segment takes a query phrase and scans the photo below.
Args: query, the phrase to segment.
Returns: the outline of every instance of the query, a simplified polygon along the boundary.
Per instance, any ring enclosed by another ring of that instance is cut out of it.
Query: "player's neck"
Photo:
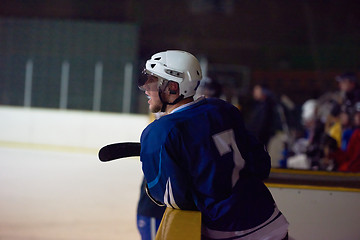
[[[175,109],[183,105],[194,101],[193,97],[189,97],[184,99],[183,99],[179,102],[173,105],[167,105],[166,110],[166,114],[169,114],[170,113]]]

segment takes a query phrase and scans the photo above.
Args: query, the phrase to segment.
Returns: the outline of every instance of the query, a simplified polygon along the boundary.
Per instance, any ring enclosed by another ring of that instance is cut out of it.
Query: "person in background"
[[[351,72],[346,72],[342,74],[335,77],[335,78],[339,85],[340,101],[339,103],[342,105],[346,105],[346,107],[352,107],[356,104],[354,103],[360,102],[360,88],[356,74]]]
[[[354,104],[353,125],[353,131],[352,133],[346,149],[346,157],[337,157],[338,171],[353,172],[360,172],[360,102],[358,102]]]
[[[291,153],[287,160],[287,168],[308,169],[319,169],[320,163],[322,156],[322,148],[321,144],[324,131],[324,125],[319,119],[317,115],[318,107],[319,107],[317,99],[308,99],[302,106],[301,121],[303,128],[304,132],[303,136],[297,139],[291,147]]]
[[[339,147],[337,142],[334,138],[329,135],[325,133],[323,137],[322,146],[324,154],[321,162],[323,170],[325,166],[327,169],[346,172],[360,172],[360,116],[360,102],[354,104],[355,108],[354,107],[355,112],[353,115],[352,124],[351,135],[348,136],[349,140],[345,149]]]
[[[159,206],[154,203],[148,196],[145,191],[146,181],[144,177],[143,179],[140,191],[140,197],[138,202],[137,213],[137,227],[140,234],[142,240],[155,240],[156,234],[161,222],[166,207]]]
[[[222,94],[222,85],[213,77],[204,77],[201,81],[199,86],[194,97],[194,99],[198,99],[196,98],[203,96],[207,98],[220,98]]]
[[[357,119],[360,114],[358,113],[360,109],[360,88],[356,74],[351,72],[346,72],[335,77],[336,81],[338,82],[339,90],[335,98],[328,102],[332,103],[333,108],[330,108],[330,112],[327,116],[326,121],[326,129],[325,133],[328,140],[324,146],[325,159],[331,159],[327,162],[333,161],[335,164],[335,170],[342,171],[360,171],[360,164],[359,162],[360,154],[359,150],[360,142],[357,137],[356,131],[358,128]],[[334,111],[339,113],[339,118],[333,117],[338,114],[334,114]],[[333,143],[334,139],[336,142],[336,148]],[[337,119],[337,122],[332,120]]]
[[[268,146],[270,139],[275,133],[274,126],[274,121],[275,117],[274,114],[276,110],[275,107],[275,101],[272,92],[263,84],[258,84],[253,87],[253,99],[255,100],[255,104],[250,115],[250,117],[247,123],[247,126],[250,132],[256,136],[260,142],[266,146]]]
[[[346,108],[342,108],[340,115],[340,121],[342,130],[341,141],[341,149],[345,151],[346,151],[349,141],[354,130],[353,126],[353,122],[352,115],[350,110]]]
[[[342,134],[343,130],[342,132],[341,115],[342,117],[341,107],[338,103],[334,103],[330,111],[330,113],[328,117],[328,121],[326,122],[325,129],[325,133],[327,134],[334,139],[335,139],[338,147],[341,147],[342,143],[341,144]]]

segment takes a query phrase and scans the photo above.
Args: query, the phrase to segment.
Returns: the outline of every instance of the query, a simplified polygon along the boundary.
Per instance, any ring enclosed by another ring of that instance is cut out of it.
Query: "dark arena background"
[[[322,155],[315,164],[301,158],[305,155],[296,155],[307,137],[304,105],[314,100],[324,105],[331,104],[327,97],[340,91],[336,77],[344,73],[351,73],[360,84],[360,2],[347,0],[310,1],[260,0],[100,0],[0,0],[0,239],[8,240],[23,239],[46,240],[85,239],[141,239],[136,227],[136,210],[142,177],[141,164],[137,157],[103,163],[97,158],[98,150],[105,145],[118,142],[138,142],[142,131],[150,121],[147,100],[136,84],[146,61],[156,52],[177,49],[191,52],[199,59],[204,76],[217,81],[222,87],[221,98],[232,103],[241,110],[247,123],[251,119],[254,101],[253,90],[256,85],[265,86],[275,100],[273,134],[268,146],[272,161],[272,171],[266,183],[290,224],[289,233],[290,239],[302,240],[323,239],[331,240],[360,239],[358,224],[360,220],[360,172],[339,171],[334,161],[323,158],[328,148],[321,144]],[[352,111],[360,113],[360,101]]]

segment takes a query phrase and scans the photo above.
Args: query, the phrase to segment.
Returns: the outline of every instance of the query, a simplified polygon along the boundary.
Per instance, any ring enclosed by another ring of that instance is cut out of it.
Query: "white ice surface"
[[[94,154],[75,153],[30,149],[0,147],[0,239],[9,240],[17,239],[46,240],[57,240],[74,239],[81,240],[140,239],[136,226],[136,210],[142,176],[140,163],[138,158],[130,158],[104,163],[99,161]]]

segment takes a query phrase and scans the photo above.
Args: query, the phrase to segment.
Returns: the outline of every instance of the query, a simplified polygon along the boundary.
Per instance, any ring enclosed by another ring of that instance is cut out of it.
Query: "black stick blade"
[[[117,159],[135,156],[140,156],[141,144],[136,142],[124,142],[122,143],[116,143],[107,145],[103,147],[99,150],[98,156],[101,161],[105,162]]]

